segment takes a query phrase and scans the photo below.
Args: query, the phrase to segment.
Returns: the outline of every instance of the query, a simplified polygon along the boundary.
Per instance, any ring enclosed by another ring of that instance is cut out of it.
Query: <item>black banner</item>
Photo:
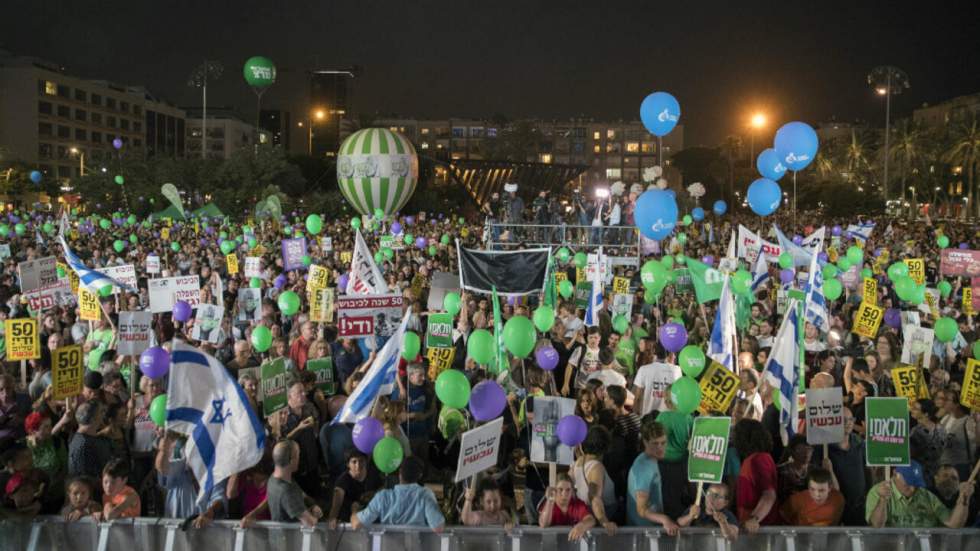
[[[547,273],[550,253],[549,248],[514,251],[485,251],[471,250],[459,247],[460,274],[461,286],[465,289],[476,292],[491,293],[494,286],[499,294],[514,295],[525,295],[543,291]]]

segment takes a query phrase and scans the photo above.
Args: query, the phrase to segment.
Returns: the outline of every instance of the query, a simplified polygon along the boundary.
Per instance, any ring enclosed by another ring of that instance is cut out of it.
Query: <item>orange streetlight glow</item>
[[[317,109],[314,114],[314,117],[318,120],[322,120],[326,117],[326,113],[325,110],[321,109]]]
[[[764,127],[767,121],[766,116],[762,113],[755,113],[751,118],[751,125],[755,128],[760,128]]]

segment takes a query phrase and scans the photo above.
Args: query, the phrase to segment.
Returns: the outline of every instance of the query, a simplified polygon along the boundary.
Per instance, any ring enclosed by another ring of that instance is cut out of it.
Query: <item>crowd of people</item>
[[[856,288],[829,302],[829,333],[807,323],[804,343],[807,387],[840,388],[844,398],[845,437],[838,443],[813,448],[802,433],[784,442],[780,436],[779,405],[763,372],[781,322],[778,265],[770,264],[770,282],[754,292],[754,301],[738,322],[738,394],[727,411],[710,412],[733,418],[723,483],[699,485],[688,482],[687,463],[694,416],[676,409],[670,387],[681,375],[677,357],[659,342],[657,328],[670,320],[685,325],[691,344],[707,347],[718,302],[699,304],[691,287],[673,283],[653,302],[644,291],[638,264],[675,254],[679,271],[685,258],[725,258],[730,234],[741,224],[765,237],[775,221],[789,235],[856,222],[817,212],[761,218],[747,213],[712,216],[684,228],[687,241],[665,240],[656,255],[614,267],[615,275],[628,278],[634,299],[627,328],[614,328],[612,293],[606,292],[596,325],[584,324],[585,313],[572,297],[560,297],[554,327],[538,336],[538,346],[553,346],[560,358],[552,371],[512,356],[498,465],[466,483],[453,483],[460,435],[444,421],[433,383],[438,375],[423,351],[416,360],[400,362],[395,393],[379,398],[372,413],[401,444],[405,458],[395,474],[381,473],[370,457],[353,445],[351,424],[331,422],[370,367],[381,343],[339,337],[336,322],[311,322],[303,269],[284,272],[279,240],[305,230],[297,213],[287,220],[159,220],[92,227],[73,214],[67,237],[76,254],[92,269],[131,263],[136,268],[139,292],[100,296],[101,319],[82,322],[77,305],[65,303],[34,312],[19,288],[18,262],[63,254],[56,238],[35,228],[58,220],[57,213],[22,209],[4,216],[25,224],[27,231],[0,237],[11,248],[0,273],[0,320],[33,317],[40,321],[41,358],[28,361],[23,382],[19,362],[6,362],[0,380],[0,515],[11,519],[60,514],[67,521],[116,519],[141,516],[185,519],[196,528],[218,519],[240,519],[245,527],[262,520],[359,527],[376,523],[422,525],[439,531],[448,525],[565,526],[573,540],[594,528],[613,534],[619,526],[655,526],[672,536],[688,527],[713,527],[729,538],[767,526],[965,527],[980,523],[973,468],[978,458],[978,416],[960,401],[967,363],[980,334],[961,303],[970,280],[946,277],[953,289],[935,305],[943,316],[956,318],[960,336],[951,343],[935,343],[927,366],[928,396],[912,400],[911,463],[893,470],[865,467],[865,398],[897,395],[890,372],[901,364],[903,329],[884,322],[873,340],[850,332],[862,297]],[[262,412],[259,382],[252,368],[282,357],[288,366],[287,407],[262,420],[267,434],[264,457],[256,465],[216,484],[203,496],[183,453],[187,438],[155,425],[148,410],[154,398],[167,391],[167,381],[140,374],[137,357],[117,354],[119,312],[147,309],[149,278],[172,275],[198,276],[202,303],[224,306],[217,344],[193,339],[194,322],[179,322],[169,313],[153,314],[154,339],[166,348],[178,338],[218,358],[241,385],[255,412]],[[483,248],[484,220],[420,213],[400,223],[433,247],[408,246],[378,263],[388,286],[403,295],[410,329],[425,333],[432,273],[458,273],[457,248],[441,237],[447,235],[469,248]],[[879,219],[864,247],[866,268],[874,268],[874,251],[889,250],[892,259],[924,258],[927,286],[941,282],[936,230],[972,250],[977,238],[975,224],[950,221]],[[570,465],[560,465],[553,477],[545,464],[530,461],[535,397],[571,397],[588,430]],[[492,298],[464,291],[452,335],[455,358],[449,369],[461,370],[472,385],[496,376],[467,355],[467,338],[474,330],[495,328]],[[356,236],[349,219],[327,222],[318,237],[308,232],[310,262],[330,269],[330,287],[343,279]],[[242,315],[238,292],[253,285],[241,272],[231,275],[217,236],[240,237],[245,223],[253,228],[256,246],[236,242],[240,256],[262,257],[260,316]],[[55,401],[51,387],[52,351],[70,344],[82,344],[87,362],[80,395]],[[554,202],[542,195],[526,207],[515,191],[496,211],[504,221],[553,223]],[[501,317],[531,316],[542,295],[501,299]],[[898,298],[887,276],[875,267],[879,306],[916,311]],[[307,362],[332,358],[334,393],[321,389]],[[275,298],[286,290],[294,290],[303,299],[298,314],[283,315]],[[260,325],[272,330],[273,344],[265,353],[254,349],[249,335]],[[373,254],[390,220],[372,231],[366,222],[361,230]],[[632,224],[628,195],[616,208],[617,224]],[[159,255],[162,274],[146,273],[146,256]],[[575,265],[556,266],[574,282]],[[922,312],[922,325],[932,326],[937,318]],[[311,244],[330,236],[330,249]],[[585,242],[568,242],[565,246],[578,251]]]

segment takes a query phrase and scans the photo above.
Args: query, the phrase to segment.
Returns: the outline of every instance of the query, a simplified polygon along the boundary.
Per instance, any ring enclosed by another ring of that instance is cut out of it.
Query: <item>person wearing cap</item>
[[[922,467],[918,462],[912,460],[908,466],[897,467],[893,477],[875,485],[868,494],[866,505],[866,519],[871,527],[933,528],[944,527],[957,529],[963,527],[967,519],[970,499],[974,490],[973,484],[966,482],[960,484],[960,494],[953,509],[949,509],[932,493],[927,490]]]

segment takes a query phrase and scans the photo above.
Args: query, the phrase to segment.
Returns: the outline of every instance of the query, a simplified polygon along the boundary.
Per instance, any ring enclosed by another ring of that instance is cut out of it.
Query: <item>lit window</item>
[[[618,168],[606,168],[606,178],[611,179],[617,179],[621,178],[622,171]]]
[[[398,128],[393,126],[388,129],[393,132],[397,132],[398,130]]]
[[[422,128],[421,131],[421,135],[428,135],[430,131],[430,129],[428,128]]]
[[[615,139],[616,135],[616,131],[613,129],[607,129],[606,134],[607,139]]]
[[[45,81],[44,85],[45,87],[45,94],[50,95],[57,95],[57,86],[55,82],[49,81]]]
[[[428,142],[421,142],[420,147],[421,149],[426,150],[430,147],[429,146]]]
[[[650,143],[643,143],[641,149],[642,153],[653,153],[655,148],[654,149],[654,144]]]
[[[541,163],[550,164],[552,161],[552,155],[548,153],[544,153],[539,155],[539,159]]]
[[[601,151],[601,146],[597,144],[595,145],[594,146],[594,153],[600,153]]]
[[[599,131],[595,131],[594,134],[594,140],[600,140],[600,133]]]
[[[626,145],[626,149],[628,153],[638,153],[640,150],[640,144],[637,142],[628,142]]]

